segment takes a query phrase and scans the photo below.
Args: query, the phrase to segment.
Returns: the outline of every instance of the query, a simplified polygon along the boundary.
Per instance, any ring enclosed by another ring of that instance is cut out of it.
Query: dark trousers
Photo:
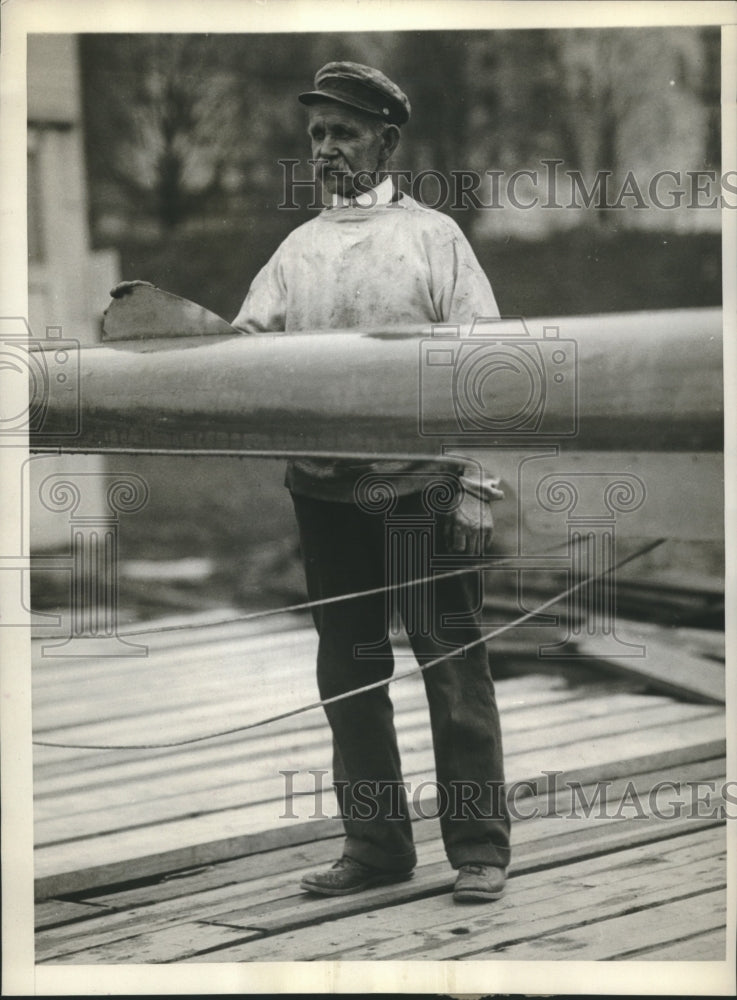
[[[509,861],[509,819],[505,801],[502,746],[499,718],[485,644],[481,643],[422,672],[431,716],[441,830],[451,866],[475,863],[505,867]],[[333,777],[346,833],[345,854],[372,866],[398,871],[412,869],[416,859],[388,686],[325,706],[333,737]],[[310,601],[384,586],[390,581],[389,566],[402,561],[386,553],[392,548],[383,514],[369,513],[352,503],[328,502],[293,494]],[[392,599],[381,593],[312,609],[319,638],[317,674],[320,697],[325,699],[392,676],[394,666],[389,635]],[[433,582],[411,600],[405,594],[421,587],[406,588],[399,608],[417,661],[422,665],[471,641],[481,635],[474,612],[479,600],[477,574],[472,573]],[[426,516],[419,493],[401,497],[392,513],[395,526],[403,516],[409,525]],[[433,529],[435,554],[444,552],[442,538],[437,526]]]

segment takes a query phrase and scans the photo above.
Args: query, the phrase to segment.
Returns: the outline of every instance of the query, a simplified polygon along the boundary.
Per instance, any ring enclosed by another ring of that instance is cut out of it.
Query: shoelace
[[[461,870],[470,874],[477,875],[484,875],[486,871],[487,866],[479,864],[469,864],[461,866]]]
[[[332,870],[340,870],[354,868],[363,871],[371,871],[370,867],[355,859],[347,857],[340,857],[332,866]]]

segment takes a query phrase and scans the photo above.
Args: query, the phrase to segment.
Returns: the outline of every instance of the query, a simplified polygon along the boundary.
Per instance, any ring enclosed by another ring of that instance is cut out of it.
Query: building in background
[[[91,250],[89,234],[86,174],[83,152],[83,129],[77,36],[65,34],[28,35],[27,67],[28,207],[28,320],[35,338],[43,338],[49,328],[61,328],[62,337],[78,340],[82,347],[100,341],[102,313],[108,301],[108,292],[119,276],[118,255],[114,250]],[[39,500],[40,483],[52,473],[98,473],[104,471],[104,460],[96,456],[38,456],[30,462],[30,491],[31,545],[34,550],[53,550],[69,545],[69,523],[67,514],[49,511]],[[103,506],[100,483],[95,475],[85,478],[85,490],[101,492],[95,506]]]
[[[83,147],[77,38],[71,35],[30,35],[28,39],[28,244],[29,266],[29,322],[36,336],[48,325],[61,325],[83,344],[96,343],[100,338],[100,319],[107,300],[107,291],[118,278],[117,253],[113,250],[91,250],[88,227],[87,191]]]

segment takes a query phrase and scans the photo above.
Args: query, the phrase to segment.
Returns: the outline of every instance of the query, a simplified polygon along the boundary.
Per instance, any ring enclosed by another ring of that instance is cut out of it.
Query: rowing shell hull
[[[331,332],[282,335],[239,335],[124,341],[62,353],[52,345],[36,354],[36,363],[46,369],[33,385],[31,449],[60,447],[64,450],[153,449],[385,455],[409,454],[438,455],[447,447],[482,447],[542,443],[573,451],[719,451],[722,447],[722,318],[719,309],[623,314],[528,321],[526,338],[515,321],[494,323],[492,333],[464,338],[444,334],[431,337],[405,332]]]

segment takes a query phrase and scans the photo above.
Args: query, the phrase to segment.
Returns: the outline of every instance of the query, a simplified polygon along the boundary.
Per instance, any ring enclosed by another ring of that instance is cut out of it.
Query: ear
[[[400,137],[400,129],[395,125],[386,125],[382,134],[381,149],[382,161],[387,161],[393,154],[399,145]]]

